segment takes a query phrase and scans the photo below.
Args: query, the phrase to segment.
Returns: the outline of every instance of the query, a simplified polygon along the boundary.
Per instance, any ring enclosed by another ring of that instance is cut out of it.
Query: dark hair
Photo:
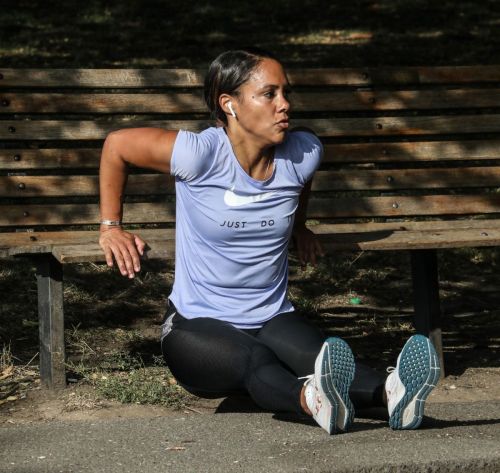
[[[227,51],[221,54],[212,62],[210,66],[204,82],[204,98],[213,118],[221,121],[227,126],[227,118],[225,113],[219,105],[219,98],[221,94],[238,95],[238,88],[249,79],[251,74],[264,58],[269,58],[280,62],[272,53],[256,47],[247,47],[240,49]]]

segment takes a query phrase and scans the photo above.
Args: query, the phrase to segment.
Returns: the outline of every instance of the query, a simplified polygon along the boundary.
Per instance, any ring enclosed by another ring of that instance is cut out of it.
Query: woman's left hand
[[[307,263],[311,263],[313,266],[317,266],[317,256],[324,256],[325,254],[315,234],[304,225],[301,225],[293,228],[292,237],[293,241],[302,269],[305,269]]]

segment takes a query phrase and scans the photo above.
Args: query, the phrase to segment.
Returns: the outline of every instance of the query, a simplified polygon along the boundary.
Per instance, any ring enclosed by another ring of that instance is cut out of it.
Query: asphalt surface
[[[118,472],[183,472],[461,472],[500,472],[500,402],[431,403],[426,406],[426,416],[420,429],[413,431],[393,431],[388,428],[386,421],[358,418],[349,433],[330,436],[306,418],[262,412],[247,412],[222,406],[216,414],[174,413],[164,417],[63,422],[42,422],[24,425],[10,425],[0,428],[0,471],[21,473]]]

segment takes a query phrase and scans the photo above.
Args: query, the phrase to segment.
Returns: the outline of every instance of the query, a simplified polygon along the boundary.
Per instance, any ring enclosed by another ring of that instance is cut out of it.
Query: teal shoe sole
[[[321,379],[322,387],[333,407],[331,419],[331,433],[348,430],[353,421],[354,417],[354,408],[350,399],[349,394],[350,386],[354,378],[355,368],[355,363],[353,354],[348,344],[338,337],[330,337],[325,341],[328,345],[323,354],[322,365],[322,374]]]
[[[428,396],[439,380],[440,374],[440,368],[438,358],[433,345],[427,337],[420,335],[414,335],[407,342],[403,348],[399,362],[399,377],[405,388],[405,394],[395,408],[390,417],[389,424],[392,429],[415,429],[419,427],[423,418],[425,402]]]

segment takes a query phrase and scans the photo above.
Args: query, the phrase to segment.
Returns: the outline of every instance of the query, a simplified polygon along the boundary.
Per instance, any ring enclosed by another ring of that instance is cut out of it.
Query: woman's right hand
[[[138,236],[125,231],[120,227],[113,227],[109,228],[101,228],[99,240],[99,244],[103,250],[105,254],[106,261],[109,267],[113,267],[113,257],[122,275],[130,278],[134,278],[136,272],[140,272],[140,255],[144,255],[144,250],[146,243]]]

